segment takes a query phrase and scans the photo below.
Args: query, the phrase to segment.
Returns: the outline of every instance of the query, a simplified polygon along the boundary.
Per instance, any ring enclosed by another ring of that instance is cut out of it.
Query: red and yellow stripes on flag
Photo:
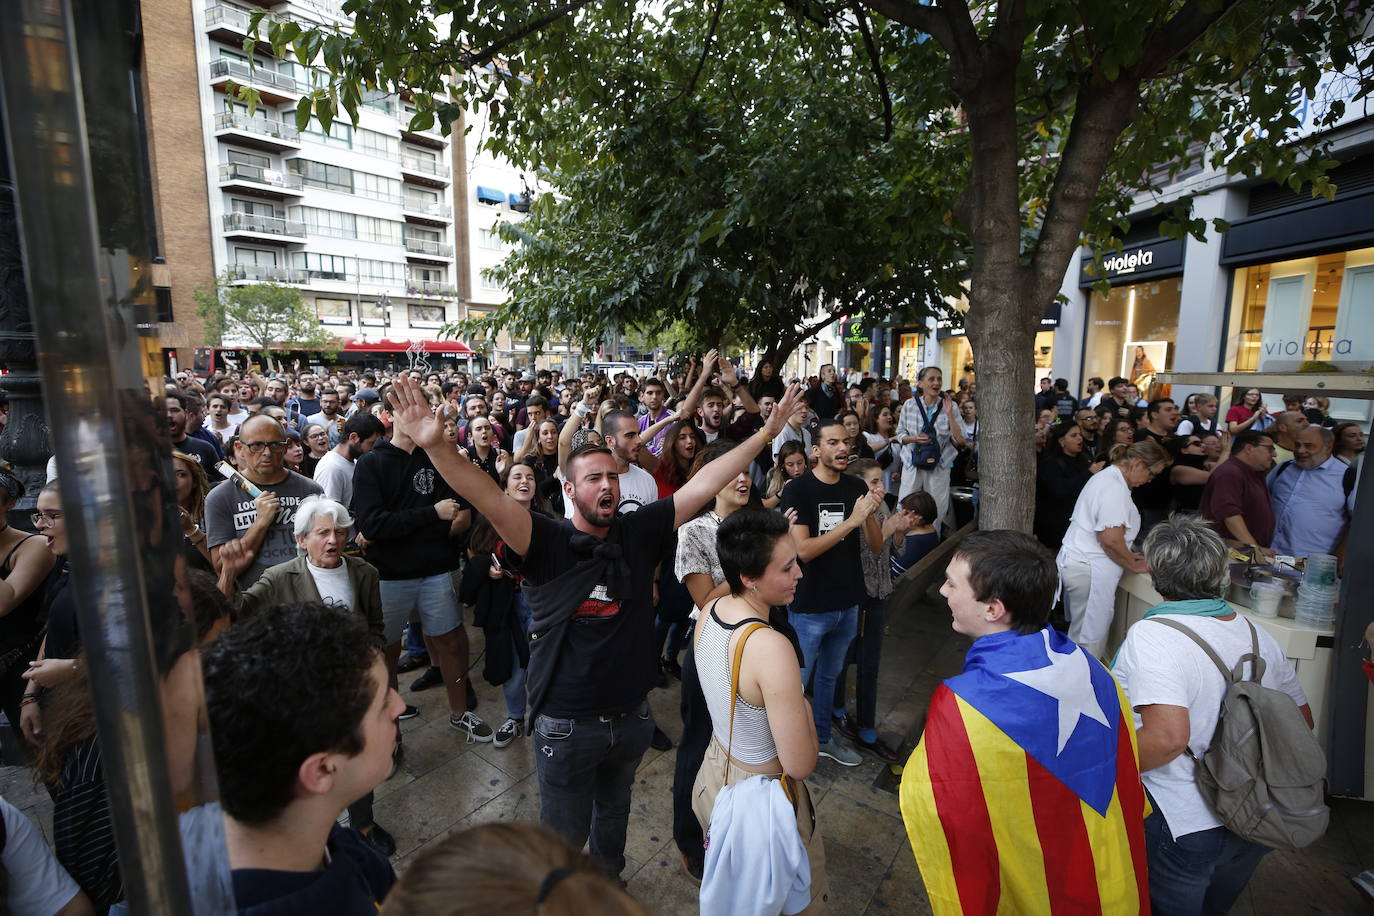
[[[975,709],[942,685],[933,697],[923,738],[904,769],[900,797],[902,813],[935,916],[947,914],[1124,914],[1149,912],[1143,829],[1145,798],[1139,779],[1133,720],[1118,687],[1121,715],[1115,791],[1105,817],[1096,812]]]

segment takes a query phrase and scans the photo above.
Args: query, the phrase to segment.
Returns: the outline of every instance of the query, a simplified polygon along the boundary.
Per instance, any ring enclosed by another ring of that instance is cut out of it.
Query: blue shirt
[[[1349,466],[1333,455],[1317,468],[1305,469],[1294,461],[1280,464],[1268,474],[1267,483],[1276,520],[1275,533],[1270,545],[1280,555],[1302,557],[1318,554],[1334,554],[1345,532],[1354,502],[1354,490],[1347,495],[1343,481]]]

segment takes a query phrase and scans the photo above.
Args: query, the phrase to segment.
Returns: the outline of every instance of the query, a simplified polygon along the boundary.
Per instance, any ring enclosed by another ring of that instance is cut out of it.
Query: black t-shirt
[[[1176,511],[1197,514],[1206,484],[1174,484],[1172,489],[1174,498]],[[1206,456],[1181,453],[1175,457],[1175,465],[1205,470]]]
[[[621,545],[630,571],[630,595],[610,601],[600,584],[585,599],[568,624],[566,639],[558,656],[543,713],[559,719],[625,713],[637,707],[658,681],[653,598],[654,568],[663,556],[674,533],[675,509],[673,498],[657,500],[615,520],[609,537]],[[517,566],[531,584],[543,585],[579,562],[569,542],[576,530],[569,521],[558,521],[533,512],[530,547]],[[511,562],[512,556],[502,552],[502,562]]]
[[[1153,479],[1132,490],[1133,500],[1139,510],[1168,511],[1173,499],[1173,486],[1170,481],[1169,469],[1165,470]],[[1177,437],[1159,435],[1146,428],[1136,430],[1135,441],[1140,442],[1150,439],[1158,443],[1173,458],[1177,457]]]
[[[843,394],[838,382],[831,393],[827,393],[823,384],[805,391],[805,400],[820,420],[827,420],[836,416],[844,406]]]
[[[332,916],[374,916],[396,880],[394,870],[386,859],[366,845],[355,830],[334,825],[326,846],[328,861],[321,871],[298,872],[263,869],[237,869],[230,872],[239,916],[270,916],[307,913],[328,914]]]
[[[211,483],[217,483],[220,479],[213,471],[214,465],[219,461],[219,456],[211,445],[195,437],[187,436],[179,442],[172,443],[172,448],[197,460],[210,478]]]
[[[1056,412],[1059,418],[1064,421],[1071,419],[1076,411],[1078,402],[1071,395],[1066,392],[1058,392],[1055,396],[1051,406]]]
[[[81,648],[74,594],[69,584],[69,571],[64,557],[58,561],[62,570],[50,579],[45,600],[47,607],[47,632],[44,653],[46,658],[75,658]]]
[[[800,613],[815,613],[841,610],[860,604],[866,596],[860,553],[862,529],[854,529],[839,543],[802,565],[803,577],[798,586],[791,609]],[[810,470],[784,487],[779,510],[796,509],[796,523],[807,527],[812,538],[832,530],[849,517],[858,499],[865,495],[867,488],[859,478],[842,474],[835,484],[827,484],[819,480]]]

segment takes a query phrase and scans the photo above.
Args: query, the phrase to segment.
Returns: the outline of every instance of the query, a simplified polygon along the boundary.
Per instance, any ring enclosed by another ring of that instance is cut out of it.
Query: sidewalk
[[[538,820],[537,785],[528,737],[500,751],[489,744],[469,744],[449,726],[443,689],[411,694],[405,688],[419,673],[402,676],[402,696],[422,709],[420,717],[402,723],[406,747],[403,768],[377,790],[375,818],[395,835],[398,844],[397,867],[402,870],[416,851],[458,829],[493,820]],[[830,912],[839,916],[930,913],[929,905],[900,819],[895,780],[884,766],[866,756],[863,765],[847,769],[823,757],[809,782],[825,842],[832,895]],[[1334,799],[1332,825],[1325,838],[1304,851],[1268,854],[1233,914],[1365,913],[1367,908],[1347,878],[1374,863],[1374,822],[1364,801]],[[889,610],[879,690],[880,733],[895,745],[913,735],[934,689],[942,679],[961,671],[968,640],[952,632],[944,603],[919,603]],[[697,888],[685,877],[671,835],[671,783],[675,752],[648,751],[640,767],[628,833],[626,878],[631,892],[658,916],[697,915]],[[39,822],[51,840],[51,805],[44,790],[33,791],[28,770],[0,767],[0,794]],[[673,739],[680,734],[677,684],[650,694],[657,720]],[[495,729],[505,719],[500,690],[481,681],[479,660],[473,673],[481,700],[479,712]],[[473,658],[481,649],[482,635],[473,629]]]

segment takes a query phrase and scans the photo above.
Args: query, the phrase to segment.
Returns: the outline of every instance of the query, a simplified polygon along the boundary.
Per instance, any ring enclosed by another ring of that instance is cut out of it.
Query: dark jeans
[[[677,579],[670,562],[665,562],[659,580],[660,597],[656,619],[656,645],[663,659],[675,659],[682,648],[690,623],[689,616],[694,606],[689,592]]]
[[[673,836],[679,851],[693,864],[704,867],[705,841],[703,831],[692,806],[694,784],[712,737],[712,724],[695,665],[694,640],[689,638],[682,666],[680,709],[683,723],[683,731],[678,744],[672,790],[673,802]]]
[[[539,782],[542,822],[579,849],[590,840],[589,853],[611,876],[618,876],[625,866],[624,849],[636,769],[651,740],[655,725],[646,699],[632,712],[617,716],[593,716],[563,719],[540,715],[535,718],[532,742]]]
[[[833,700],[834,714],[840,716],[845,715],[848,665],[852,662],[856,665],[856,724],[859,729],[874,730],[876,726],[877,682],[885,620],[885,600],[868,596],[860,606],[859,629],[848,651],[845,664],[837,676]]]
[[[1148,861],[1151,908],[1155,916],[1221,916],[1229,911],[1252,876],[1260,860],[1271,849],[1242,839],[1222,826],[1174,838],[1157,807],[1144,824]]]

